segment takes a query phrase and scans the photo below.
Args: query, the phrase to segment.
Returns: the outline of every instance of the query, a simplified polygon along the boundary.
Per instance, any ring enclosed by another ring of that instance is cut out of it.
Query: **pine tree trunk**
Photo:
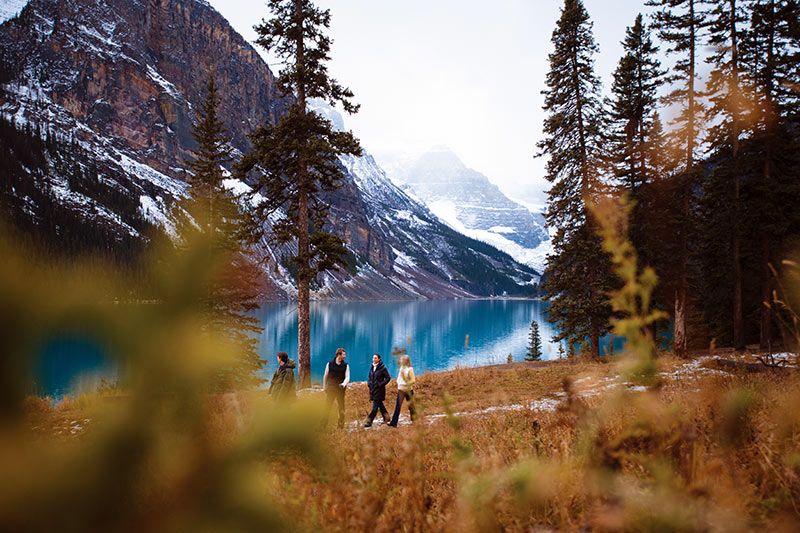
[[[591,354],[593,359],[598,360],[600,357],[600,337],[599,332],[600,328],[595,324],[593,323],[591,333]]]
[[[760,317],[760,348],[765,349],[771,349],[771,308],[767,306],[771,300],[771,272],[769,267],[770,263],[770,246],[769,239],[766,232],[762,230],[760,234],[762,257],[762,286],[761,293],[762,303]]]
[[[766,192],[770,187],[772,175],[773,154],[772,149],[778,117],[774,107],[773,94],[775,54],[775,3],[771,0],[769,15],[770,30],[768,38],[765,83],[765,99],[766,105],[765,128],[766,136],[765,157],[763,169],[763,187]],[[771,300],[770,244],[768,235],[762,222],[759,232],[759,238],[761,250],[761,297],[762,303],[760,313],[760,349],[771,349],[771,310],[767,305]]]
[[[309,227],[308,200],[306,194],[302,194],[300,200],[298,222],[301,228],[307,228],[301,232],[298,241],[298,256],[301,262],[298,272],[298,360],[299,367],[298,372],[298,380],[300,389],[310,387],[311,383],[310,327],[310,271],[308,263],[309,259],[309,237],[307,229]]]
[[[306,388],[311,386],[310,322],[310,284],[311,280],[308,189],[305,185],[308,175],[308,170],[302,156],[301,152],[297,178],[300,184],[300,189],[298,211],[298,224],[300,230],[298,240],[298,335],[298,376],[299,388]],[[296,22],[301,29],[298,33],[296,41],[296,65],[303,73],[305,68],[305,59],[302,0],[295,0],[295,12]],[[301,114],[306,114],[306,94],[305,80],[299,79],[298,84],[297,104]]]
[[[742,288],[741,251],[741,245],[738,227],[738,222],[736,222],[734,230],[733,246],[734,280],[733,329],[733,342],[734,348],[738,351],[744,350],[745,345],[743,319]],[[737,176],[736,192],[737,190],[736,203],[736,211],[738,216],[739,206],[739,195],[738,197],[739,185]]]
[[[693,155],[695,144],[695,115],[696,111],[695,92],[695,50],[696,46],[695,19],[695,2],[691,0],[689,4],[690,30],[688,96],[688,112],[686,158],[686,173],[681,191],[682,196],[681,245],[679,264],[678,281],[675,298],[674,335],[674,352],[681,357],[685,357],[687,353],[687,328],[686,319],[688,288],[688,231],[690,182],[694,167]]]
[[[733,345],[736,350],[743,350],[745,346],[743,318],[741,252],[741,241],[739,220],[741,209],[741,200],[739,170],[736,161],[738,157],[740,140],[740,120],[738,107],[740,95],[739,83],[738,48],[738,41],[736,25],[736,0],[729,0],[729,28],[731,44],[731,86],[728,92],[734,95],[734,102],[731,109],[732,119],[732,130],[731,134],[734,181],[734,221],[732,251],[733,271],[734,275],[733,330]]]

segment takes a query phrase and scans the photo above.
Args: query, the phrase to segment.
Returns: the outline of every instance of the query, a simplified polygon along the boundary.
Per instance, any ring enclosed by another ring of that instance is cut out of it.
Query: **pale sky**
[[[364,147],[379,158],[386,155],[415,156],[436,145],[450,147],[468,166],[484,174],[511,197],[542,205],[545,199],[544,158],[534,159],[535,143],[541,138],[544,79],[548,68],[547,57],[553,48],[550,39],[563,2],[559,0],[496,0],[492,2],[469,0],[319,0],[317,5],[331,9],[332,60],[329,67],[331,74],[354,92],[362,110],[355,116],[345,116],[345,124],[360,138]],[[633,23],[637,12],[648,12],[643,0],[584,0],[600,50],[595,66],[607,89],[620,54],[625,28]],[[264,0],[209,0],[248,41],[254,41],[253,25],[269,14]],[[271,69],[277,73],[281,66],[270,60]]]

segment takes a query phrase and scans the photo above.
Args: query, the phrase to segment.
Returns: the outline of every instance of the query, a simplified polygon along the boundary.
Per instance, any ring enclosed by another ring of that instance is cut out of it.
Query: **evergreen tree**
[[[207,316],[207,333],[213,336],[221,336],[239,348],[240,356],[233,367],[218,377],[218,386],[223,390],[256,384],[260,381],[255,374],[265,363],[258,356],[255,334],[262,332],[258,320],[249,313],[259,307],[261,273],[247,255],[247,235],[248,219],[237,200],[223,185],[223,166],[232,162],[225,128],[217,113],[219,103],[215,81],[212,76],[207,84],[207,94],[194,125],[193,133],[197,146],[190,166],[193,172],[189,178],[188,198],[179,204],[178,227],[182,240],[192,246],[196,243],[201,243],[202,259],[211,265],[211,272],[201,304],[203,311]]]
[[[318,273],[343,264],[345,249],[342,240],[324,230],[329,207],[323,200],[323,195],[340,187],[345,172],[336,157],[345,154],[358,155],[362,152],[358,142],[350,132],[336,132],[329,121],[317,114],[307,110],[308,99],[317,98],[325,100],[334,105],[339,102],[347,112],[357,112],[357,106],[352,103],[353,94],[330,77],[327,70],[331,41],[324,33],[330,24],[330,11],[317,8],[310,0],[268,0],[272,18],[256,26],[258,44],[284,61],[286,66],[280,73],[278,84],[291,102],[288,110],[275,125],[265,125],[252,136],[253,149],[243,160],[239,168],[242,173],[256,172],[258,176],[255,190],[267,199],[256,208],[262,223],[271,225],[273,242],[280,244],[291,243],[290,259],[298,291],[298,339],[299,387],[310,386],[310,286]]]
[[[800,9],[796,0],[755,0],[751,7],[751,24],[742,48],[743,70],[748,82],[754,87],[755,111],[755,131],[748,147],[760,162],[760,176],[752,188],[754,196],[750,207],[758,215],[754,221],[758,229],[761,299],[759,336],[761,348],[768,348],[772,341],[772,322],[771,309],[764,304],[771,301],[773,282],[770,266],[776,259],[776,248],[780,247],[782,238],[796,230],[797,150],[798,104],[800,96],[796,88],[800,82],[798,68],[800,33],[797,22],[800,18]]]
[[[625,53],[619,62],[613,76],[612,97],[609,103],[609,147],[611,167],[618,182],[634,202],[631,218],[631,240],[645,263],[652,264],[653,249],[661,245],[658,241],[648,240],[646,230],[651,224],[644,219],[653,213],[650,198],[644,193],[648,184],[662,176],[657,168],[660,160],[650,160],[663,157],[652,150],[650,145],[661,143],[661,123],[655,124],[658,117],[656,112],[657,94],[664,73],[656,56],[658,49],[653,43],[648,30],[643,23],[643,18],[640,13],[631,27],[627,28],[623,45]],[[653,140],[652,135],[659,136]]]
[[[546,179],[553,184],[548,193],[546,216],[548,225],[556,228],[553,240],[553,254],[548,256],[544,287],[546,299],[550,302],[549,319],[558,325],[559,334],[556,339],[590,338],[592,354],[599,358],[599,338],[608,329],[611,310],[606,297],[611,281],[609,257],[603,252],[586,205],[603,190],[598,171],[602,158],[600,81],[595,74],[593,56],[598,50],[592,34],[592,24],[581,0],[565,0],[557,26],[552,36],[554,51],[549,55],[550,69],[547,76],[544,109],[549,113],[544,124],[545,139],[539,143],[540,155],[548,156]]]
[[[741,82],[740,46],[744,36],[744,24],[746,18],[741,1],[733,0],[707,0],[712,8],[706,17],[709,33],[708,42],[714,52],[706,59],[713,67],[708,80],[706,92],[710,102],[707,112],[707,120],[713,124],[709,129],[708,136],[711,149],[719,157],[730,158],[727,164],[716,166],[709,179],[714,182],[711,186],[732,189],[731,201],[718,203],[714,212],[710,213],[714,219],[721,214],[725,219],[724,230],[729,232],[730,238],[723,238],[723,242],[730,242],[730,253],[723,249],[721,256],[732,268],[724,264],[712,268],[732,271],[732,341],[736,349],[743,349],[745,345],[744,337],[741,253],[741,176],[743,169],[739,162],[741,138],[747,124],[748,98]],[[718,286],[717,291],[727,289],[727,285]],[[720,229],[718,223],[715,229]]]
[[[531,327],[529,337],[529,345],[525,359],[528,361],[536,361],[541,359],[542,355],[542,347],[538,324],[534,319],[531,323]]]
[[[670,139],[682,155],[681,162],[674,177],[676,181],[674,202],[679,210],[674,225],[676,232],[676,249],[674,269],[675,282],[674,301],[674,323],[673,340],[675,353],[685,356],[687,349],[687,330],[689,275],[689,245],[691,190],[697,176],[696,157],[699,129],[701,124],[702,108],[697,87],[697,52],[700,45],[700,32],[704,22],[699,0],[650,0],[646,5],[658,7],[653,20],[661,38],[668,46],[667,53],[677,56],[672,75],[665,79],[674,87],[664,99],[667,104],[679,106],[679,113],[673,121]]]

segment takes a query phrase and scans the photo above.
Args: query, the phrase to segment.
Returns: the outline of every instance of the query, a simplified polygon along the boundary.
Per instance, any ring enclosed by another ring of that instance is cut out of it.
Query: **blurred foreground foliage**
[[[0,441],[0,530],[17,531],[522,531],[540,529],[614,531],[797,531],[800,517],[800,378],[791,368],[752,375],[733,375],[715,371],[683,377],[669,365],[687,365],[656,353],[650,326],[659,314],[649,306],[656,276],[641,265],[626,236],[627,206],[611,198],[597,207],[594,214],[622,288],[609,296],[616,314],[615,333],[627,336],[626,352],[613,364],[572,359],[544,365],[470,369],[421,376],[415,394],[428,416],[410,428],[317,432],[321,412],[313,397],[277,407],[260,392],[215,392],[218,373],[237,361],[237,347],[205,333],[202,306],[196,305],[210,266],[195,255],[208,253],[204,245],[157,251],[149,264],[148,302],[138,299],[145,289],[98,263],[59,265],[34,262],[7,241],[0,244],[0,312],[3,326]],[[103,345],[124,370],[118,388],[73,401],[73,411],[91,422],[87,431],[72,439],[34,430],[40,419],[59,413],[43,401],[24,397],[23,378],[28,360],[44,339],[65,332],[79,333]],[[349,419],[362,419],[368,407],[366,386],[354,383],[346,394]],[[556,408],[520,408],[523,403],[552,396],[560,383],[563,389]],[[790,322],[795,283],[787,277],[783,304]]]
[[[0,474],[0,531],[228,531],[273,530],[287,527],[264,490],[259,460],[296,453],[314,462],[321,456],[310,425],[302,421],[317,417],[315,404],[300,403],[288,409],[277,409],[254,394],[250,400],[240,392],[217,393],[220,376],[241,365],[240,346],[230,336],[209,334],[206,315],[197,303],[215,270],[204,243],[196,241],[177,250],[167,243],[155,249],[147,264],[147,287],[94,260],[59,263],[30,260],[35,255],[18,247],[5,236],[0,239],[0,353]],[[25,397],[37,352],[50,338],[64,335],[77,336],[101,346],[120,370],[118,388],[86,397],[79,410],[92,426],[80,439],[65,440],[33,432],[28,415],[32,405],[47,410],[40,402]]]

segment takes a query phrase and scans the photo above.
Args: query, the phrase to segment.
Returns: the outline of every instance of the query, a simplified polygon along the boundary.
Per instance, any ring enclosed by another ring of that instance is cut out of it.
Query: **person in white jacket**
[[[328,419],[333,402],[336,401],[338,405],[338,427],[343,429],[345,418],[345,392],[350,379],[350,371],[349,366],[346,361],[346,351],[342,348],[338,348],[335,357],[326,366],[323,378],[323,388],[327,394],[324,425],[327,426]]]
[[[411,365],[410,357],[404,354],[400,359],[400,367],[398,371],[397,379],[398,393],[394,412],[391,420],[388,426],[397,427],[403,402],[408,401],[409,414],[413,423],[415,417],[415,413],[413,396],[415,381],[414,369]]]

